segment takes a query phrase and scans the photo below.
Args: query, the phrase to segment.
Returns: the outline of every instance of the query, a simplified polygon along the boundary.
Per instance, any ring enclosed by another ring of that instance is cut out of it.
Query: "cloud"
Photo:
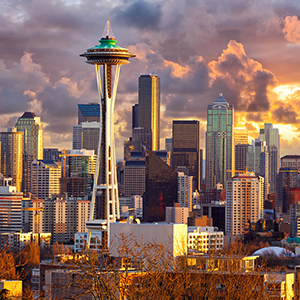
[[[158,31],[160,26],[159,27],[162,16],[162,3],[159,3],[152,1],[139,0],[134,2],[128,1],[122,1],[118,6],[113,9],[114,19],[115,22],[128,27],[135,27],[141,30]]]
[[[217,61],[211,61],[208,65],[210,70],[211,84],[211,88],[214,90],[222,91],[230,103],[234,105],[235,109],[239,111],[258,112],[262,112],[267,111],[270,107],[270,102],[268,96],[268,89],[276,84],[276,78],[271,72],[263,68],[260,63],[248,57],[245,52],[243,45],[231,39],[227,47],[219,57]]]
[[[287,41],[295,44],[299,44],[300,42],[300,21],[296,15],[292,16],[286,16],[284,22],[284,26],[283,30],[284,36]]]

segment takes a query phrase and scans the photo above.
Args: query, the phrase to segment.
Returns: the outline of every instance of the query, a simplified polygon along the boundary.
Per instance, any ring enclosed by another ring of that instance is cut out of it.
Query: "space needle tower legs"
[[[116,163],[114,133],[114,111],[115,101],[121,65],[128,63],[128,59],[135,56],[126,49],[116,45],[116,40],[111,36],[109,26],[109,21],[107,21],[106,36],[102,37],[99,45],[89,49],[85,53],[80,55],[87,58],[86,62],[95,65],[99,99],[100,101],[100,125],[99,140],[97,158],[92,195],[89,220],[86,225],[88,232],[88,247],[90,247],[91,233],[94,231],[102,231],[102,250],[109,250],[110,222],[115,222],[119,215],[118,182],[117,184]],[[114,79],[112,85],[112,66],[116,66],[114,73]],[[98,195],[101,201],[96,204],[96,199],[98,202]],[[101,65],[103,70],[101,75]]]

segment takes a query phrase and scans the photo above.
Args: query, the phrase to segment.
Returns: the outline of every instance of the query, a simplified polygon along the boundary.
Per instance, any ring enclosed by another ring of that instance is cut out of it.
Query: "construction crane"
[[[245,170],[227,170],[227,172],[243,173],[247,173],[248,172],[247,167],[246,165]]]
[[[40,212],[44,210],[44,207],[30,207],[28,208],[22,208],[22,211],[31,211],[35,212],[34,215],[34,225],[33,232],[36,233],[38,232],[39,219],[39,216]],[[37,232],[35,232],[36,230]]]
[[[40,199],[32,193],[28,192],[29,197],[27,199],[25,198],[22,199],[26,200],[30,200],[32,205],[36,204],[34,205],[36,206],[32,207],[22,208],[22,211],[30,211],[35,212],[34,215],[34,225],[33,232],[37,231],[38,233],[38,226],[39,222],[40,212],[44,210],[44,207],[42,206],[39,207],[38,204],[41,203],[43,204],[43,199]]]

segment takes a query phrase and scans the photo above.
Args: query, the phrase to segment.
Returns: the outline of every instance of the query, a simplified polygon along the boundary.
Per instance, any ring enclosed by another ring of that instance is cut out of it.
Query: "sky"
[[[172,136],[171,128],[173,119],[197,119],[201,121],[201,148],[205,148],[205,138],[207,105],[216,100],[221,92],[226,100],[235,107],[235,126],[248,128],[249,140],[258,137],[258,130],[263,127],[264,122],[273,123],[275,128],[279,128],[281,136],[281,155],[300,154],[300,102],[298,98],[300,94],[300,1],[296,0],[206,0],[120,0],[67,0],[1,0],[0,5],[0,131],[6,131],[8,127],[14,127],[18,117],[25,111],[33,111],[44,123],[44,146],[62,149],[72,149],[72,125],[77,124],[77,104],[98,101],[95,73],[93,66],[86,64],[79,54],[96,45],[101,37],[108,18],[119,46],[126,47],[137,56],[128,65],[122,66],[115,107],[115,130],[117,159],[123,157],[123,143],[131,134],[131,107],[138,102],[138,77],[142,74],[155,74],[161,77],[161,148],[164,149],[164,139]]]

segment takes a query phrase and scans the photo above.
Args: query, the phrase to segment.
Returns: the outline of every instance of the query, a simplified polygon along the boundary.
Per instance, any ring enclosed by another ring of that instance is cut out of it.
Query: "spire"
[[[109,19],[107,19],[106,25],[103,32],[102,37],[103,38],[115,38],[113,31],[110,24]]]
[[[214,104],[229,104],[227,102],[223,97],[223,93],[219,93],[219,97],[214,101]]]

